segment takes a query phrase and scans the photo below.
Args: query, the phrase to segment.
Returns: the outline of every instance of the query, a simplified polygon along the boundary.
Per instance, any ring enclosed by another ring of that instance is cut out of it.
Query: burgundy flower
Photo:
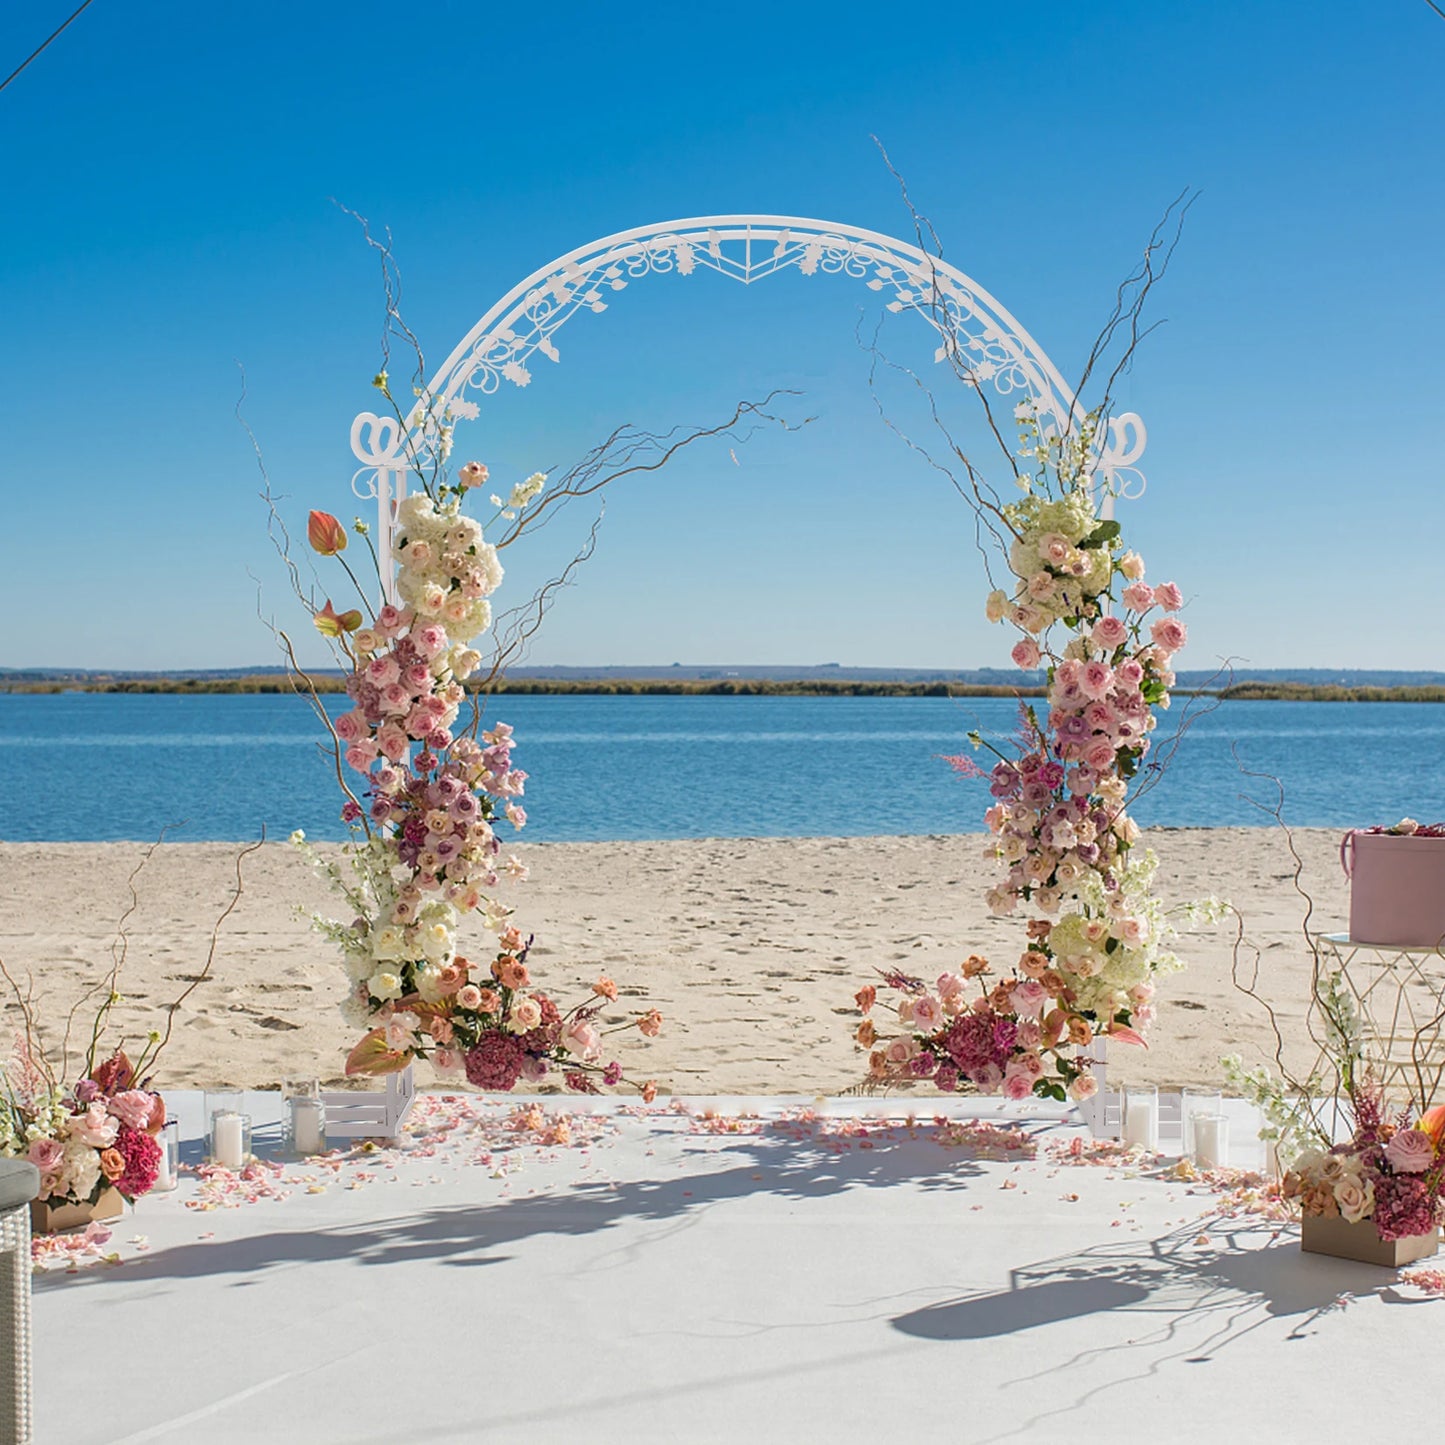
[[[1435,1226],[1437,1210],[1436,1203],[1424,1178],[1409,1174],[1377,1177],[1375,1183],[1374,1222],[1380,1238],[1386,1241],[1429,1233]]]
[[[476,1087],[490,1090],[511,1091],[521,1074],[526,1049],[519,1037],[496,1030],[491,1030],[482,1034],[476,1045],[464,1055],[464,1066],[468,1080]]]
[[[125,1161],[125,1170],[115,1182],[115,1187],[128,1199],[133,1200],[149,1191],[155,1185],[162,1148],[154,1137],[145,1131],[123,1126],[119,1129],[114,1147]]]

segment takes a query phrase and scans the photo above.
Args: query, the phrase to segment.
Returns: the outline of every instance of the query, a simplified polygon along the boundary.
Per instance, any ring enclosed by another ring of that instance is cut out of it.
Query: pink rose
[[[378,613],[375,624],[375,630],[387,636],[393,636],[407,623],[403,613],[393,605],[387,604]]]
[[[365,678],[376,687],[382,689],[398,681],[400,676],[400,669],[394,657],[386,655],[372,659],[365,668]]]
[[[1079,682],[1079,687],[1086,697],[1098,701],[1106,697],[1113,686],[1114,676],[1112,669],[1106,664],[1098,660],[1085,663]]]
[[[1431,1167],[1435,1158],[1434,1144],[1429,1135],[1418,1129],[1411,1129],[1399,1131],[1391,1138],[1385,1149],[1386,1158],[1394,1171],[1408,1173],[1422,1173]]]
[[[1091,632],[1091,638],[1096,645],[1107,650],[1112,650],[1122,645],[1128,639],[1128,629],[1123,620],[1111,615],[1102,618],[1095,624]]]
[[[109,1103],[109,1113],[127,1127],[139,1130],[146,1128],[155,1102],[154,1097],[148,1092],[141,1090],[129,1090],[112,1097]]]
[[[601,1056],[601,1037],[590,1022],[579,1019],[573,1021],[564,1032],[563,1041],[566,1047],[585,1061],[591,1061]]]
[[[1134,659],[1128,659],[1120,664],[1116,669],[1115,674],[1117,685],[1127,689],[1135,689],[1141,684],[1144,674],[1143,668],[1140,662]]]
[[[450,644],[445,628],[437,624],[430,624],[411,632],[410,638],[419,655],[429,661],[437,657],[448,649]]]
[[[1179,610],[1183,605],[1184,600],[1180,589],[1173,581],[1158,585],[1153,589],[1155,601],[1166,610],[1172,612]]]
[[[382,726],[377,735],[377,742],[383,754],[393,762],[398,762],[407,755],[409,740],[404,729],[394,723],[387,723]]]
[[[1020,640],[1013,648],[1011,652],[1011,658],[1021,670],[1032,670],[1038,667],[1040,659],[1040,650],[1036,642],[1030,638]]]
[[[363,742],[354,743],[346,751],[346,760],[349,766],[359,772],[367,772],[379,755],[379,749],[373,740],[369,739]]]
[[[1028,979],[1015,986],[1009,993],[1010,1005],[1017,1014],[1024,1017],[1035,1017],[1039,1015],[1048,999],[1048,995],[1042,983],[1034,979]]]
[[[1104,738],[1092,740],[1085,748],[1082,757],[1083,762],[1097,774],[1102,774],[1112,769],[1115,761],[1116,751],[1112,742]]]
[[[1077,1102],[1085,1101],[1095,1096],[1098,1090],[1098,1084],[1091,1070],[1086,1070],[1073,1080],[1068,1087],[1069,1096]]]
[[[1003,1095],[1011,1101],[1020,1101],[1031,1096],[1032,1092],[1032,1080],[1025,1074],[1018,1072],[1007,1074],[1003,1081]]]
[[[456,1004],[463,1009],[474,1011],[479,1009],[482,1002],[482,995],[480,990],[476,985],[468,984],[461,987],[456,994]]]
[[[1183,648],[1187,641],[1187,629],[1183,623],[1172,617],[1167,617],[1155,621],[1151,626],[1151,637],[1156,647],[1167,655],[1172,654]]]
[[[1154,604],[1154,590],[1148,585],[1141,582],[1136,582],[1124,590],[1122,599],[1126,607],[1133,611],[1141,613],[1148,611]]]
[[[361,711],[353,710],[340,716],[335,720],[334,727],[337,737],[343,742],[349,744],[354,743],[367,736],[369,731],[365,715]]]
[[[942,1022],[942,1008],[938,999],[931,995],[925,994],[913,1001],[912,1014],[912,1025],[917,1032],[928,1034],[935,1031]]]
[[[59,1141],[51,1138],[41,1138],[31,1142],[28,1148],[26,1157],[40,1172],[43,1176],[54,1178],[61,1172],[64,1150]]]
[[[69,1135],[85,1144],[98,1149],[109,1148],[114,1144],[119,1128],[118,1122],[108,1116],[103,1104],[97,1102],[89,1105],[87,1109],[73,1116],[69,1123]]]
[[[388,715],[397,716],[404,714],[412,704],[412,694],[406,686],[399,682],[394,682],[380,690],[379,699],[382,707]]]
[[[463,1066],[462,1055],[458,1050],[448,1047],[439,1047],[432,1052],[431,1059],[434,1067],[441,1073],[448,1074],[459,1072]]]

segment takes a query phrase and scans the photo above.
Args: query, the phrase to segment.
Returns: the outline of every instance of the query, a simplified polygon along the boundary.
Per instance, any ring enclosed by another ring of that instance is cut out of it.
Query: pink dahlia
[[[490,1090],[511,1091],[521,1074],[526,1051],[520,1038],[493,1029],[483,1034],[476,1045],[465,1054],[464,1063],[467,1078],[476,1087]]]
[[[161,1153],[161,1147],[155,1138],[143,1130],[123,1126],[119,1129],[114,1148],[121,1154],[125,1164],[124,1172],[115,1181],[115,1186],[126,1199],[134,1200],[152,1189],[156,1181]]]

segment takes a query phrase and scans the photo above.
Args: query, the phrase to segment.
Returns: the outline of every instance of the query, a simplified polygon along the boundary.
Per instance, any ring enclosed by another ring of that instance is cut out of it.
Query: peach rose
[[[653,1009],[639,1019],[637,1026],[645,1037],[657,1037],[660,1033],[663,1021],[663,1017],[659,1010]]]
[[[605,975],[600,977],[592,986],[592,992],[596,995],[611,1001],[616,1001],[619,993],[617,984]]]
[[[117,1150],[113,1148],[108,1148],[100,1152],[99,1161],[101,1169],[107,1181],[112,1183],[123,1175],[126,1169],[126,1162],[124,1156]]]

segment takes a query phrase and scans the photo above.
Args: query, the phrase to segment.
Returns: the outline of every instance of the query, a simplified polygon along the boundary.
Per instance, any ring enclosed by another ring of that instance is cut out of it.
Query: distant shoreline
[[[755,678],[696,679],[620,678],[601,680],[546,678],[517,678],[498,682],[491,691],[497,695],[863,697],[1042,698],[1044,688],[942,681],[917,682],[849,679],[809,679],[775,680]],[[143,678],[24,680],[0,680],[0,693],[23,695],[54,695],[68,693],[173,695],[276,695],[299,691],[283,673],[235,677],[148,676]],[[1232,701],[1272,701],[1445,703],[1445,686],[1357,686],[1256,682],[1243,682],[1223,688],[1178,688],[1177,695],[1210,697]],[[315,677],[317,692],[331,695],[345,693],[344,679],[338,676]]]

